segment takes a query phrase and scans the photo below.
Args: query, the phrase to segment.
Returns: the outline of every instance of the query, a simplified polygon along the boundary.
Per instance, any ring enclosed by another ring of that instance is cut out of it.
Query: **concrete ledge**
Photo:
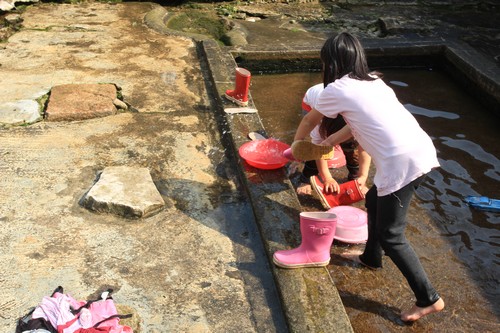
[[[250,197],[258,226],[280,295],[288,327],[291,332],[353,332],[351,324],[334,283],[326,268],[287,270],[278,268],[272,264],[272,255],[277,250],[291,248],[300,244],[300,235],[299,222],[300,204],[290,181],[282,169],[266,171],[253,168],[238,158],[238,168]],[[225,115],[223,107],[235,107],[223,98],[225,90],[234,88],[234,70],[237,65],[233,56],[228,51],[222,51],[215,41],[207,38],[201,39],[166,28],[165,23],[169,14],[161,7],[154,9],[145,16],[145,23],[151,28],[161,33],[181,36],[200,41],[199,50],[207,64],[212,88],[216,97],[217,110],[230,134],[229,139],[233,146],[235,154],[240,146],[247,141],[247,134],[252,131],[265,132],[258,113]],[[255,107],[251,96],[249,96],[249,107]]]
[[[283,309],[291,332],[353,332],[352,327],[337,290],[326,268],[289,270],[278,268],[271,264],[273,272],[282,300]],[[276,250],[291,248],[300,245],[299,215],[301,207],[292,185],[285,173],[284,169],[270,170],[257,170],[238,158],[238,167],[249,194],[255,215],[268,257],[271,263],[273,254]],[[234,69],[237,65],[231,54],[221,50],[215,41],[207,40],[202,43],[202,48],[207,61],[220,112],[231,103],[222,98],[226,89],[230,89],[234,84]],[[242,114],[226,115],[226,124],[230,131],[234,152],[244,143],[248,141],[247,134],[252,131],[264,131],[259,115],[255,114]],[[254,105],[250,97],[249,105]]]
[[[475,95],[482,103],[492,110],[498,115],[500,115],[500,68],[473,49],[464,44],[463,43],[448,43],[443,53],[443,55],[447,61],[447,73],[463,85],[470,93]]]

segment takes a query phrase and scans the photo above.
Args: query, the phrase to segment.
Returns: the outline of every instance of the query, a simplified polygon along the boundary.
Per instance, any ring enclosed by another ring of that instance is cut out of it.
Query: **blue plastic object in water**
[[[484,196],[468,196],[465,198],[465,202],[470,206],[477,209],[484,210],[499,212],[500,212],[500,200],[496,199],[492,199]]]

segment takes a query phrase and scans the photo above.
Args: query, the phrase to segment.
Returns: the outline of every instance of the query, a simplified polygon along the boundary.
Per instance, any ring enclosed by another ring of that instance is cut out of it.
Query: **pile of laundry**
[[[120,318],[127,318],[132,315],[119,315],[111,296],[112,290],[108,289],[102,293],[100,298],[94,300],[82,301],[77,301],[68,294],[64,294],[63,288],[59,286],[51,296],[45,296],[39,305],[34,308],[26,315],[18,320],[16,329],[16,333],[48,333],[134,333],[131,327],[119,324]]]

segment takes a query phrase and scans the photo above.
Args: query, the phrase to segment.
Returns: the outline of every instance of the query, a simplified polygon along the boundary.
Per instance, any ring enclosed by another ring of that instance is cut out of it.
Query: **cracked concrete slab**
[[[116,166],[112,167],[106,167],[99,176],[98,180],[90,190],[82,199],[82,205],[87,208],[97,212],[112,213],[120,216],[132,218],[145,218],[155,214],[165,206],[165,202],[158,191],[147,168],[140,168],[124,166]]]
[[[114,101],[117,97],[117,90],[115,85],[111,84],[65,84],[63,85],[57,85],[52,88],[45,113],[45,118],[49,121],[62,121],[81,120],[112,115],[117,113],[117,109],[114,104]]]
[[[40,111],[40,105],[34,100],[19,100],[14,102],[7,102],[0,105],[0,125],[16,125],[31,124],[41,120],[42,118]]]

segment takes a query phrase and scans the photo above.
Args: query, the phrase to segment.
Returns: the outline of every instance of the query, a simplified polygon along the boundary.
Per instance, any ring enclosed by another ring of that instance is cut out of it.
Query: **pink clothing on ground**
[[[43,297],[41,304],[37,306],[32,314],[32,319],[42,318],[50,322],[54,328],[71,320],[75,318],[75,315],[70,311],[70,307],[77,308],[84,304],[84,302],[79,302],[74,299],[69,295],[56,292],[53,297],[47,296]]]
[[[313,107],[326,117],[335,118],[341,114],[349,126],[354,137],[363,148],[371,157],[376,169],[374,180],[379,196],[385,196],[398,190],[420,176],[439,166],[434,145],[431,139],[418,123],[414,117],[398,100],[393,90],[380,79],[369,81],[356,80],[347,75],[330,83],[320,94]]]
[[[93,302],[86,308],[81,309],[79,316],[77,319],[64,325],[58,327],[58,333],[92,332],[126,333],[132,332],[131,327],[120,325],[118,317],[107,319],[118,314],[112,298],[106,300],[101,300]],[[103,322],[97,326],[102,330],[95,330],[93,326],[101,322]]]

